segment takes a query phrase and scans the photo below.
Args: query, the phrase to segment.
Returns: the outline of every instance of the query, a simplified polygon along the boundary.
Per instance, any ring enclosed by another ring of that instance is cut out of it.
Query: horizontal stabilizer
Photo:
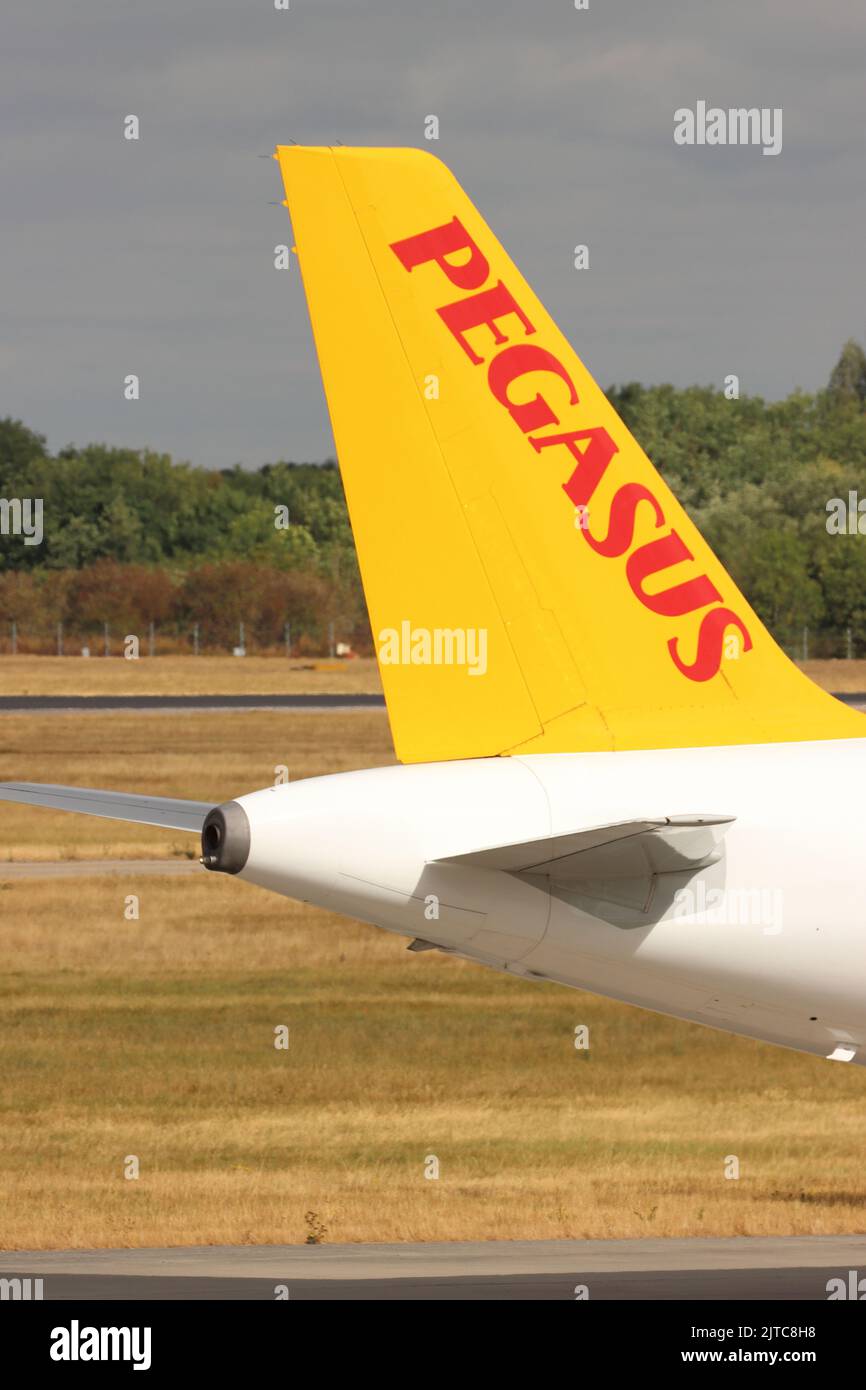
[[[681,815],[619,822],[533,841],[506,845],[449,857],[435,862],[473,866],[515,873],[540,875],[561,882],[602,878],[639,878],[647,874],[674,873],[695,869],[714,862],[721,837],[735,818],[721,815]]]
[[[158,797],[148,795],[48,784],[20,782],[16,783],[0,783],[0,799],[142,824],[200,833],[205,818],[216,803]]]

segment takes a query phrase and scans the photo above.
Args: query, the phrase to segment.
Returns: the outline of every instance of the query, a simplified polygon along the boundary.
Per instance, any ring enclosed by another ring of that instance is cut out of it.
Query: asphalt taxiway
[[[384,696],[378,694],[321,694],[172,695],[110,695],[98,696],[58,695],[0,695],[0,713],[147,712],[184,712],[278,710],[282,709],[322,711],[385,708]],[[859,710],[866,710],[866,692],[834,695],[842,702]]]
[[[335,710],[384,708],[384,696],[377,694],[320,694],[166,695],[98,695],[90,696],[68,695],[0,695],[0,713],[145,712],[214,711],[242,711],[268,709],[315,710]]]
[[[231,1300],[530,1300],[827,1301],[829,1280],[842,1280],[845,1288],[856,1287],[856,1279],[866,1274],[866,1236],[795,1236],[675,1239],[506,1241],[304,1246],[182,1247],[160,1249],[3,1252],[0,1256],[0,1279],[41,1279],[44,1300],[143,1300],[154,1299]]]

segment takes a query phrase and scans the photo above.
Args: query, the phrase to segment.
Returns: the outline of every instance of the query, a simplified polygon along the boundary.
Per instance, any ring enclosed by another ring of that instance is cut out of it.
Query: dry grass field
[[[226,878],[165,880],[106,877],[84,883],[24,882],[0,888],[5,974],[2,992],[3,1125],[0,1130],[1,1244],[7,1247],[303,1242],[314,1220],[332,1241],[842,1232],[866,1228],[862,1156],[866,1132],[862,1073],[653,1016],[566,989],[528,984],[451,959],[408,954],[403,939],[280,899]],[[590,1052],[575,1052],[572,1033],[577,1022],[590,1025]],[[126,921],[123,901],[130,892],[140,895],[140,920]],[[724,1160],[734,1153],[741,1163],[740,1180],[725,1180]],[[274,1049],[274,1029],[289,1027],[289,1049]],[[123,1177],[130,1154],[141,1164],[137,1181]],[[429,1155],[440,1162],[439,1180],[424,1179]]]
[[[866,660],[858,659],[829,659],[809,661],[798,663],[810,678],[825,689],[838,694],[866,693]]]
[[[285,659],[280,657],[185,656],[143,657],[136,661],[113,658],[90,657],[10,656],[0,656],[0,695],[96,695],[381,693],[381,684],[375,659],[343,661]],[[866,660],[813,660],[803,665],[808,675],[826,689],[841,693],[866,692]]]
[[[167,879],[125,876],[3,882],[0,870],[1,1245],[7,1248],[296,1242],[323,1228],[325,1241],[856,1232],[866,1229],[864,1072],[690,1026],[559,987],[526,983],[448,957],[409,954],[404,939],[273,896],[223,876]],[[0,777],[77,782],[221,799],[271,780],[273,765],[284,761],[294,777],[393,760],[384,712],[326,714],[285,712],[198,716],[68,715],[0,717]],[[195,853],[194,837],[0,805],[1,854],[8,858]],[[573,1049],[576,1024],[590,1025],[590,1051]],[[728,1155],[739,1157],[740,1179],[725,1180]],[[289,1049],[274,1048],[275,1028],[289,1027]],[[429,1155],[439,1159],[439,1180],[424,1179]],[[139,896],[138,921],[123,913],[130,894]],[[125,1161],[135,1155],[141,1176],[125,1179]]]
[[[220,713],[0,714],[0,781],[20,780],[90,786],[217,802],[273,783],[277,765],[287,766],[291,780],[364,766],[384,765],[395,761],[385,711],[324,712],[287,710]],[[197,838],[184,833],[0,802],[0,860],[143,858],[199,854]]]
[[[253,694],[382,693],[375,659],[334,660],[312,659],[305,661],[277,657],[171,656],[126,660],[120,657],[0,656],[0,695],[96,695]]]

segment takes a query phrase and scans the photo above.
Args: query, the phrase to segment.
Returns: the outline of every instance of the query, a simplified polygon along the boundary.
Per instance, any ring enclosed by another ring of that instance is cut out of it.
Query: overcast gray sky
[[[277,164],[267,157],[277,142],[424,145],[448,162],[598,380],[720,384],[729,371],[739,374],[742,391],[774,397],[823,385],[846,337],[866,338],[863,261],[866,238],[866,6],[858,0],[592,0],[586,13],[561,0],[293,0],[287,13],[257,0],[4,0],[0,67],[3,232],[0,408],[47,434],[52,448],[95,440],[156,448],[205,466],[324,458],[333,448],[299,274],[273,270],[273,246],[290,237]],[[783,107],[784,144],[776,159],[755,148],[681,148],[673,140],[674,110],[701,100],[720,107]],[[141,375],[142,400],[125,403],[121,382],[128,371]],[[574,244],[589,244],[590,270],[573,270]],[[122,139],[126,114],[141,118],[140,141]],[[427,114],[440,117],[440,141],[423,140]]]

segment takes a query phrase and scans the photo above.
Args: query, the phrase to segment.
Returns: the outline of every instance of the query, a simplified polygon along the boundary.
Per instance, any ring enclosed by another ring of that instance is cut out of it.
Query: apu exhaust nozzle
[[[250,829],[248,817],[242,806],[234,800],[213,808],[207,815],[203,823],[201,841],[202,849],[201,862],[208,870],[234,874],[243,869],[247,861],[250,847]]]

